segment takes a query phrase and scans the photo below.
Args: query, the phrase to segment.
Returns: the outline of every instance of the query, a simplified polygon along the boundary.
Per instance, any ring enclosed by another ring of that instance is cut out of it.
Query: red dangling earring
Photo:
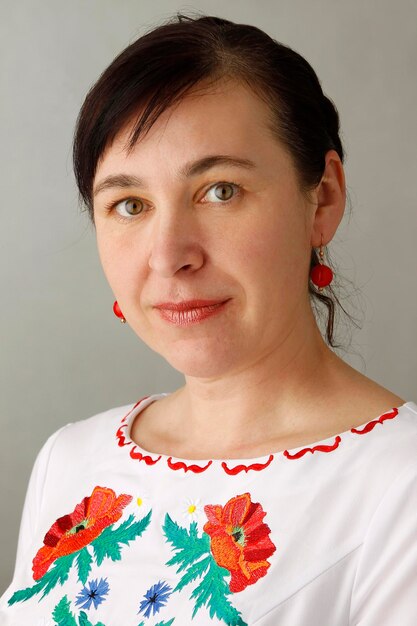
[[[310,277],[313,283],[318,287],[318,291],[321,292],[323,291],[323,287],[328,286],[332,282],[333,278],[333,273],[330,267],[324,264],[323,263],[323,236],[321,233],[321,240],[319,256],[320,256],[319,263],[312,267],[310,274]]]
[[[113,311],[115,315],[119,318],[122,323],[126,323],[126,319],[125,319],[117,301],[115,301],[113,305]]]

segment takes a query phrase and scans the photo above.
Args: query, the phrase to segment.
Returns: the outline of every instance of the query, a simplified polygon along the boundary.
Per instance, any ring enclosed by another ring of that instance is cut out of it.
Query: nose
[[[149,267],[163,277],[170,277],[174,275],[181,269],[189,272],[198,270],[204,263],[204,254],[198,232],[198,227],[194,217],[187,208],[176,209],[160,213],[155,219],[150,239]]]

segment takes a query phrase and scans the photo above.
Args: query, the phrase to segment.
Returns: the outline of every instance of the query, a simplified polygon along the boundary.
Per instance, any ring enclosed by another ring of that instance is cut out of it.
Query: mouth
[[[163,303],[156,306],[162,319],[176,326],[187,326],[200,323],[208,318],[219,314],[223,311],[229,300],[221,301],[193,300],[179,303]]]
[[[216,306],[225,302],[225,300],[212,300],[194,299],[192,300],[176,302],[165,302],[155,305],[155,308],[164,310],[179,311],[186,311],[194,309]]]

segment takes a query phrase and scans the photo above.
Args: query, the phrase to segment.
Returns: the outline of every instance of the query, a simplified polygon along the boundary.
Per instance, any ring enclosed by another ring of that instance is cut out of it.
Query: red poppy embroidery
[[[212,555],[219,566],[228,569],[231,575],[229,587],[231,592],[238,592],[244,590],[247,586],[255,583],[260,578],[265,576],[270,565],[267,560],[277,549],[269,537],[270,529],[262,520],[266,514],[260,503],[251,502],[251,497],[248,492],[230,499],[224,507],[220,505],[208,505],[204,507],[208,520],[203,529],[210,537],[210,544]]]
[[[118,498],[112,489],[96,486],[90,496],[85,498],[77,505],[72,513],[62,516],[56,520],[44,537],[44,544],[38,551],[33,560],[33,577],[36,581],[45,574],[53,562],[60,557],[71,554],[81,549],[98,537],[104,529],[117,521],[122,515],[122,509],[131,502],[132,496],[123,493]]]

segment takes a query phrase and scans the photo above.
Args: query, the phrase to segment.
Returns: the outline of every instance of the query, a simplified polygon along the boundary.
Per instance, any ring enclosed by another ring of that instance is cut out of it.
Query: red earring
[[[321,240],[319,256],[320,256],[319,263],[312,267],[310,274],[310,277],[313,283],[318,287],[318,291],[321,292],[323,291],[323,287],[328,286],[332,282],[333,278],[333,273],[330,267],[324,264],[323,263],[323,242],[322,244],[323,237],[321,233]]]
[[[121,310],[117,301],[115,301],[113,305],[113,311],[115,315],[119,318],[122,323],[125,323],[126,321]]]

